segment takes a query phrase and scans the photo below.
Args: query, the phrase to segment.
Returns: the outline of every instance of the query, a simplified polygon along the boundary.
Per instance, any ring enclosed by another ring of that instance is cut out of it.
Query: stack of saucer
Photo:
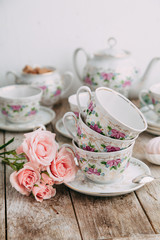
[[[77,101],[80,112],[79,119],[73,112],[66,113],[63,118],[63,124],[73,138],[71,149],[75,152],[78,162],[80,168],[87,178],[98,183],[111,183],[119,181],[123,176],[129,164],[132,154],[132,152],[135,141],[139,134],[147,128],[147,124],[143,115],[135,105],[122,95],[112,89],[103,87],[97,88],[94,94],[91,92],[90,88],[83,86],[77,92]],[[84,110],[80,103],[79,94],[84,91],[88,92],[89,100],[88,107]],[[67,117],[75,119],[75,129],[76,135],[74,135],[67,122]]]
[[[156,113],[152,110],[151,109],[152,107],[153,109],[153,105],[150,105],[150,106],[150,110],[147,106],[145,106],[140,109],[144,116],[147,122],[148,126],[148,127],[146,131],[155,135],[160,135],[160,119]]]
[[[145,107],[144,107],[140,109],[141,111],[144,115],[148,124],[148,126],[147,131],[151,133],[156,135],[160,135],[160,84],[158,83],[159,84],[155,84],[150,87],[149,90],[145,89],[140,91],[139,98],[141,102]]]

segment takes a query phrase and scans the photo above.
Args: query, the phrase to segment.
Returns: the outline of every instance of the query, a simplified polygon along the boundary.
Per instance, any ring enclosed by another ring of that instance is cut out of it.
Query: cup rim
[[[99,136],[104,139],[107,139],[112,140],[119,143],[125,142],[125,143],[129,142],[128,143],[132,144],[132,142],[134,142],[137,138],[139,136],[134,137],[136,138],[130,139],[123,139],[125,140],[115,139],[110,137],[105,135],[105,136],[100,134],[100,133],[97,132],[91,129],[83,120],[81,115],[83,114],[79,113],[79,118],[82,123],[87,129],[88,130],[93,134],[93,133],[97,135],[98,136]]]
[[[82,149],[77,146],[76,145],[75,143],[77,142],[74,140],[72,140],[72,145],[77,149],[78,149],[84,153],[89,155],[93,155],[98,156],[98,155],[105,156],[103,155],[108,156],[113,156],[118,154],[122,154],[128,150],[132,149],[135,143],[134,141],[129,147],[128,147],[122,150],[120,150],[112,152],[93,152],[85,150]]]
[[[6,96],[6,97],[0,95],[0,99],[4,100],[4,101],[8,100],[6,101],[11,100],[9,101],[13,100],[11,101],[27,100],[31,100],[30,101],[38,97],[41,97],[42,93],[42,90],[39,88],[34,86],[21,84],[22,85],[18,84],[13,84],[15,85],[10,85],[3,87],[0,88],[0,92],[2,88],[3,90],[4,88],[4,90],[8,88],[12,88],[14,89],[19,88],[23,88],[21,87],[26,88],[38,90],[36,91],[38,92],[33,95],[25,97],[10,97]]]
[[[140,133],[146,130],[147,128],[147,122],[144,117],[140,110],[128,99],[123,95],[116,91],[110,88],[102,87],[100,87],[95,90],[95,96],[96,100],[98,103],[103,112],[105,112],[106,113],[116,121],[126,128],[128,128],[130,130],[135,131],[139,133]],[[128,103],[137,111],[141,118],[144,124],[144,128],[140,130],[141,129],[138,129],[128,126],[119,120],[117,119],[101,105],[97,97],[97,92],[101,90],[106,90],[111,92],[116,95],[117,95],[122,98]]]

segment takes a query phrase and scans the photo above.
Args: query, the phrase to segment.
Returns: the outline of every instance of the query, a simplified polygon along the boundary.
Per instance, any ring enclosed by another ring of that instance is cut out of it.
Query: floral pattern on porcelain
[[[132,144],[134,140],[124,141],[119,141],[119,139],[117,140],[118,139],[108,137],[101,134],[101,135],[96,132],[94,132],[82,122],[81,117],[78,121],[77,128],[77,138],[76,140],[80,148],[87,151],[96,152],[110,152],[122,150],[126,148]]]
[[[112,155],[105,155],[108,153],[101,155],[98,153],[87,152],[77,148],[75,149],[78,162],[81,169],[87,177],[93,181],[101,183],[113,182],[119,179],[122,175],[127,167],[128,167],[129,163],[132,153],[132,148],[128,149],[127,148],[125,152],[118,152]]]
[[[133,81],[139,72],[137,68],[133,68],[127,72],[121,71],[118,72],[118,69],[115,70],[110,68],[108,69],[99,69],[97,68],[90,70],[86,68],[85,71],[85,75],[83,79],[84,83],[90,87],[94,88],[95,89],[98,87],[102,86],[109,87],[116,90],[117,91],[123,92],[124,89],[127,89],[131,87]]]
[[[96,169],[95,166],[95,165],[88,164],[88,167],[85,167],[84,173],[85,172],[90,175],[91,174],[93,174],[99,176],[101,175],[102,176],[106,175],[104,174],[106,173],[102,172],[102,169],[98,168],[100,169]]]
[[[126,139],[130,140],[136,137],[137,137],[137,132],[125,129],[126,128],[122,128],[120,124],[118,125],[116,121],[108,116],[107,115],[107,119],[105,115],[104,116],[100,107],[94,104],[92,111],[89,111],[89,108],[87,108],[86,113],[86,122],[89,127],[95,131],[103,135],[116,139],[122,140]]]
[[[1,104],[1,112],[9,121],[18,123],[31,121],[37,113],[39,109],[39,103],[28,103],[27,105],[13,104]]]

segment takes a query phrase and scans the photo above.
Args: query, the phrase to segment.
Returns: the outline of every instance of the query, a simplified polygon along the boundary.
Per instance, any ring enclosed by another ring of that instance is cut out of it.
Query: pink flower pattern
[[[112,132],[111,137],[113,137],[117,139],[124,138],[125,138],[125,134],[115,129],[112,129],[111,132]]]
[[[108,145],[107,147],[106,145],[107,152],[111,152],[118,151],[121,149],[118,147],[114,147],[110,145]]]
[[[90,174],[94,174],[99,176],[100,174],[101,173],[96,170],[98,169],[92,168],[88,168],[88,169],[87,173]]]
[[[115,160],[111,160],[107,161],[107,165],[111,166],[109,167],[116,166],[121,162],[121,159],[117,159]]]
[[[81,133],[81,128],[78,126],[77,130],[78,136],[81,136],[82,132]]]
[[[84,148],[83,146],[83,150],[94,152],[95,150],[95,149],[89,146],[85,146]]]
[[[114,75],[113,73],[108,73],[102,72],[101,75],[102,76],[104,80],[108,80],[109,82],[110,78],[111,80]]]
[[[17,111],[21,110],[22,106],[20,105],[12,105],[9,107],[11,107],[13,111]]]
[[[92,81],[91,81],[90,77],[87,76],[84,80],[84,82],[90,85],[92,85]]]
[[[131,85],[131,81],[128,80],[124,82],[122,86],[122,87],[126,87]]]
[[[93,110],[93,106],[94,108],[93,103],[92,101],[91,101],[88,107],[88,109],[91,113]]]
[[[103,132],[102,131],[98,126],[97,124],[93,124],[95,125],[90,125],[90,128],[95,131],[99,133]]]
[[[61,89],[57,89],[54,95],[55,96],[57,96],[61,94]]]
[[[47,88],[48,87],[44,85],[39,87],[39,88],[43,90],[46,90]]]

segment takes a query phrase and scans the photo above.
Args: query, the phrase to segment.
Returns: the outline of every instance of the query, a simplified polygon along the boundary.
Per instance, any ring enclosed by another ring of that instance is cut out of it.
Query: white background
[[[118,39],[118,47],[131,51],[136,62],[143,72],[150,59],[155,56],[160,56],[160,0],[0,0],[0,86],[12,83],[12,79],[8,83],[5,77],[5,73],[9,70],[13,70],[18,73],[25,64],[52,65],[61,71],[69,70],[73,71],[73,66],[72,57],[74,49],[81,46],[91,53],[99,49],[105,48],[107,44],[107,40],[111,35]],[[150,77],[151,83],[156,79],[160,81],[160,61],[154,69]],[[75,76],[75,84],[70,92],[74,92],[80,84]]]

